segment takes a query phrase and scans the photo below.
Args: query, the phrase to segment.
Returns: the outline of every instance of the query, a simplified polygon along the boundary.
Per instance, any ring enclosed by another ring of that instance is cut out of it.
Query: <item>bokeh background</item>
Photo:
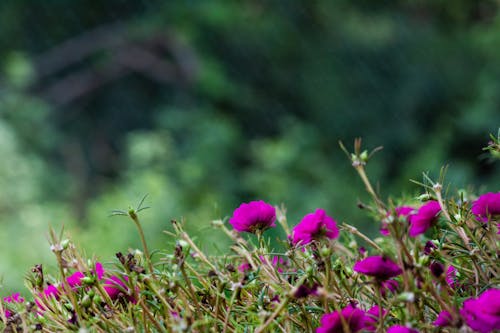
[[[170,219],[185,219],[187,228],[209,252],[224,251],[224,243],[209,225],[212,220],[228,217],[241,202],[258,199],[287,206],[290,224],[320,206],[338,221],[363,226],[374,235],[377,227],[356,205],[358,200],[367,200],[363,187],[337,144],[340,139],[350,148],[355,137],[361,136],[366,148],[385,147],[367,167],[383,196],[414,198],[422,190],[408,180],[421,180],[423,170],[435,176],[442,165],[450,165],[447,177],[453,189],[470,186],[478,191],[499,190],[499,168],[481,151],[500,124],[500,35],[499,2],[495,0],[430,0],[208,1],[54,0],[50,1],[4,0],[0,2],[0,271],[6,291],[22,288],[22,278],[34,264],[41,263],[49,270],[55,266],[46,237],[49,224],[59,231],[63,227],[88,256],[95,254],[102,262],[112,261],[116,252],[141,246],[133,225],[127,218],[109,217],[110,211],[136,205],[147,193],[146,205],[152,207],[141,215],[151,248],[168,249],[172,242],[161,231],[169,228]]]

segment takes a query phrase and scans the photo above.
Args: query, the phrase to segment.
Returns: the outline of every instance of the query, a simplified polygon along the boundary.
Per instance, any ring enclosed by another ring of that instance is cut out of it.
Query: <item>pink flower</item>
[[[326,214],[326,212],[322,209],[317,209],[316,212],[305,215],[301,222],[293,228],[292,234],[293,236],[292,244],[299,244],[304,245],[310,243],[315,239],[319,239],[325,237],[330,239],[334,239],[338,237],[339,233],[335,220]]]
[[[34,299],[36,304],[41,311],[38,313],[42,314],[45,309],[45,306],[43,305],[44,299],[47,299],[54,298],[58,301],[61,292],[56,286],[52,285],[48,285],[43,291],[43,293],[39,293]]]
[[[77,287],[82,285],[82,280],[85,276],[85,274],[80,271],[76,271],[71,275],[66,278],[66,280],[71,288],[74,289]],[[103,278],[104,274],[104,270],[103,266],[100,262],[96,262],[94,271],[93,272],[97,277],[100,281]]]
[[[388,279],[390,280],[382,281],[381,283],[381,287],[380,289],[382,298],[383,297],[385,297],[388,291],[389,292],[394,293],[398,287],[399,285],[397,281],[392,279]]]
[[[116,275],[112,275],[104,281],[103,288],[112,300],[117,300],[121,295],[127,296],[127,299],[131,302],[135,304],[136,300],[133,295],[128,295],[129,289],[125,282],[128,282],[128,277],[124,275],[122,279]]]
[[[60,290],[56,287],[53,285],[48,285],[47,288],[45,288],[43,292],[46,297],[53,297],[57,299],[58,299],[60,294]]]
[[[233,215],[228,222],[239,232],[247,232],[254,233],[259,230],[263,231],[264,230],[271,227],[275,227],[276,214],[275,209],[272,205],[268,204],[263,201],[254,201],[247,203],[242,203],[233,213]]]
[[[71,288],[75,289],[76,287],[81,286],[82,282],[81,279],[85,277],[85,276],[82,272],[78,271],[76,271],[76,272],[66,278],[66,280]]]
[[[238,266],[238,271],[243,272],[241,273],[245,273],[247,271],[251,270],[251,265],[247,262],[243,262],[242,264]]]
[[[453,319],[451,314],[447,311],[441,311],[438,315],[437,319],[433,322],[433,325],[438,327],[442,327],[451,326]]]
[[[417,330],[409,328],[405,326],[399,325],[393,325],[395,326],[391,326],[387,331],[387,333],[419,333]]]
[[[461,315],[469,327],[481,333],[489,333],[500,329],[500,289],[489,289],[484,292],[477,298],[470,298],[465,301],[460,312]]]
[[[352,306],[348,306],[340,311],[336,311],[331,313],[325,314],[322,316],[320,322],[321,326],[316,329],[316,333],[344,333],[341,317],[343,317],[348,326],[349,326],[350,332],[354,333],[362,330],[365,325],[365,321],[366,317],[364,311],[363,311]]]
[[[4,302],[9,303],[22,303],[26,300],[22,297],[21,297],[19,292],[15,293],[10,296],[5,297],[3,298]]]
[[[429,267],[431,272],[434,277],[439,278],[444,272],[444,265],[439,262],[435,261],[433,261],[430,265]]]
[[[490,192],[480,196],[477,200],[472,203],[472,208],[471,210],[473,214],[477,216],[478,220],[483,222],[487,222],[489,217],[497,215],[500,215],[500,192],[494,193]]]
[[[447,283],[450,287],[454,289],[457,285],[456,281],[457,279],[457,271],[455,267],[451,265],[450,265],[447,270],[445,279]]]
[[[409,217],[410,222],[409,235],[411,237],[415,237],[426,232],[432,225],[435,221],[441,209],[440,205],[438,201],[430,201],[420,207],[417,213]]]
[[[317,290],[319,286],[317,283],[304,283],[297,288],[293,295],[296,299],[305,298],[310,295],[316,296],[318,295]]]
[[[353,270],[362,274],[375,277],[379,280],[386,280],[399,275],[402,273],[402,269],[395,263],[392,260],[385,256],[372,256],[360,261],[356,262],[353,268]]]
[[[113,300],[117,299],[120,293],[126,293],[128,289],[124,281],[119,277],[115,275],[113,275],[105,280],[103,287],[106,292],[112,300]],[[127,276],[124,280],[128,280]]]
[[[10,296],[4,297],[3,300],[6,303],[18,303],[20,304],[24,302],[25,300],[24,298],[20,296],[20,293],[16,292],[18,293],[15,293]],[[15,313],[12,313],[9,309],[5,309],[5,315],[8,319],[10,317]]]
[[[388,312],[388,311],[384,309],[380,309],[379,305],[375,305],[366,312],[365,323],[364,331],[365,330],[371,332],[375,332],[377,328],[380,316],[380,311],[382,312],[382,316],[385,316]]]
[[[415,212],[415,210],[413,207],[409,206],[399,206],[394,209],[395,216],[399,218],[405,217],[406,222],[409,222],[409,215]],[[385,236],[389,236],[388,223],[386,222],[382,222],[382,227],[381,225],[380,233]],[[387,219],[391,216],[390,211],[387,215]]]
[[[427,241],[424,247],[424,254],[429,255],[438,248],[437,247],[432,241]]]
[[[105,273],[103,266],[100,262],[96,262],[95,266],[94,275],[95,273],[99,281],[100,280],[104,277],[104,271]]]

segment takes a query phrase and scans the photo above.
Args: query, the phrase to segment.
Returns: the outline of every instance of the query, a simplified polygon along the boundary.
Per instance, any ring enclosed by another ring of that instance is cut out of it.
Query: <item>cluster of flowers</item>
[[[472,329],[482,333],[492,332],[500,329],[500,289],[489,288],[477,297],[470,297],[463,302],[461,309],[457,312],[460,318],[446,310],[440,312],[433,325],[439,327],[459,327],[463,322]],[[355,304],[350,304],[345,307],[331,313],[326,313],[321,317],[320,326],[316,329],[316,333],[337,332],[343,332],[347,326],[351,332],[366,331],[375,331],[378,319],[389,315],[389,310],[381,308],[377,305],[372,305],[366,313]],[[293,228],[292,233],[288,237],[293,246],[303,247],[315,241],[320,241],[324,239],[335,239],[339,237],[339,229],[335,220],[322,209],[317,209],[314,213],[308,214]],[[442,210],[441,204],[436,200],[430,200],[417,209],[409,206],[395,207],[393,214],[387,214],[387,218],[382,223],[381,234],[389,235],[388,225],[394,217],[408,223],[408,235],[413,238],[423,234],[436,223]],[[253,233],[260,232],[275,226],[276,216],[275,208],[271,205],[262,201],[245,202],[235,210],[229,222],[236,231]],[[366,257],[356,262],[352,268],[357,273],[372,277],[380,292],[395,291],[398,284],[395,278],[403,273],[404,268],[385,254]],[[500,193],[485,193],[472,203],[471,211],[477,220],[483,223],[491,222],[493,216],[500,215]],[[413,333],[418,331],[410,327],[399,325],[393,325],[386,331],[392,333]],[[450,265],[445,276],[446,281],[450,288],[455,288],[456,269]],[[441,277],[445,269],[441,262],[435,261],[430,264],[430,270],[435,277]],[[424,251],[427,255],[436,247],[430,240],[425,247]],[[309,288],[311,294],[317,288]]]
[[[108,318],[122,320],[131,313],[128,324],[117,324],[115,329],[122,329],[141,322],[152,322],[158,331],[162,331],[162,325],[179,325],[181,331],[194,324],[197,314],[201,323],[214,324],[223,331],[235,330],[234,322],[245,321],[241,327],[257,327],[256,332],[264,332],[278,316],[291,319],[289,327],[321,333],[368,332],[412,333],[434,329],[460,329],[465,332],[490,333],[500,329],[500,290],[498,280],[498,267],[487,267],[498,263],[498,238],[493,231],[500,215],[500,193],[484,193],[477,199],[452,210],[453,214],[465,216],[461,221],[472,222],[462,248],[450,246],[463,252],[462,259],[454,260],[454,253],[444,241],[428,240],[425,235],[448,223],[450,211],[441,198],[414,207],[406,205],[377,211],[381,224],[382,241],[389,245],[380,246],[363,235],[365,240],[377,253],[373,253],[356,244],[345,246],[336,239],[345,238],[347,244],[353,239],[347,234],[356,228],[341,226],[321,208],[307,215],[287,233],[288,246],[287,253],[276,255],[261,241],[257,247],[250,247],[239,233],[253,233],[261,240],[263,231],[276,226],[277,220],[288,230],[275,207],[263,201],[244,203],[235,210],[229,222],[234,228],[233,232],[219,224],[235,242],[232,248],[238,255],[240,266],[227,265],[227,257],[210,260],[199,250],[186,233],[179,229],[176,236],[183,241],[177,243],[170,261],[163,260],[161,273],[137,265],[136,257],[130,253],[126,259],[121,253],[116,254],[125,269],[124,273],[105,271],[101,262],[90,265],[69,259],[78,257],[66,252],[65,246],[53,246],[64,275],[58,283],[46,284],[42,272],[33,284],[32,302],[27,302],[18,292],[4,298],[0,315],[6,326],[19,330],[21,314],[27,314],[33,324],[56,319],[63,322],[54,327],[75,330]],[[469,249],[481,261],[470,263],[467,257]],[[264,321],[251,315],[254,309],[263,314]],[[307,306],[303,317],[292,317]],[[189,276],[185,270],[190,269],[196,279]],[[192,259],[196,266],[184,265]],[[480,235],[483,242],[476,241],[475,235]],[[213,322],[205,321],[209,312]],[[43,330],[50,331],[53,327],[46,325]],[[456,233],[450,240],[460,240]],[[143,331],[151,327],[144,324]],[[231,309],[238,302],[237,310]],[[140,320],[135,316],[145,316]]]
[[[60,296],[68,292],[66,288],[69,287],[73,293],[81,290],[90,290],[91,286],[95,284],[96,279],[102,284],[102,288],[109,298],[114,301],[120,298],[124,298],[133,303],[136,301],[134,296],[130,294],[126,283],[128,279],[127,276],[120,276],[115,274],[107,275],[101,262],[96,262],[94,270],[87,274],[81,271],[76,271],[66,278],[66,283],[49,284],[40,292],[34,298],[34,302],[37,306],[36,313],[41,316],[50,306],[50,302],[59,300]],[[25,302],[25,298],[21,297],[19,292],[3,298],[4,303],[9,304],[21,304]],[[13,316],[15,312],[5,309],[5,315],[7,319]]]

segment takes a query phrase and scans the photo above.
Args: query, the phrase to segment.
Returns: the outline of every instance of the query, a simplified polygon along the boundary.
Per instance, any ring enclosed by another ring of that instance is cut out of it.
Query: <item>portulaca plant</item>
[[[128,216],[137,227],[143,246],[141,250],[116,254],[116,267],[105,267],[97,260],[83,257],[70,241],[51,231],[51,248],[57,260],[59,271],[56,279],[46,273],[41,264],[34,266],[27,281],[29,290],[4,297],[0,305],[1,325],[5,332],[37,331],[118,332],[313,332],[321,333],[354,332],[500,332],[500,237],[499,232],[500,192],[476,194],[463,192],[443,192],[443,175],[436,181],[424,174],[421,196],[407,201],[385,200],[374,190],[364,168],[373,154],[361,150],[361,140],[356,140],[353,154],[342,147],[371,197],[371,202],[362,205],[380,227],[380,236],[372,239],[352,225],[336,221],[333,213],[320,208],[305,215],[301,221],[287,221],[285,209],[260,200],[241,204],[228,219],[213,221],[213,226],[232,241],[231,252],[221,256],[209,256],[200,249],[178,221],[172,221],[174,232],[165,232],[176,240],[176,248],[159,250],[153,258],[149,252],[139,218],[142,206],[115,214]],[[282,228],[288,237],[281,240],[281,251],[265,234],[271,228]],[[497,154],[500,150],[498,140],[494,138],[486,149]]]

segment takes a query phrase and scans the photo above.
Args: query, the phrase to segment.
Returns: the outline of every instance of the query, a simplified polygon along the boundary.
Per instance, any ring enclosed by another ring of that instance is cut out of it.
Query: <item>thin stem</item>
[[[385,215],[386,213],[386,208],[384,204],[377,194],[374,190],[366,174],[363,164],[359,164],[354,166],[354,167],[358,173],[358,174],[362,180],[368,192],[372,197],[376,204],[380,214]]]
[[[139,220],[138,216],[135,211],[131,210],[130,212],[129,210],[129,215],[134,222],[138,230],[141,240],[143,247],[146,262],[150,271],[151,275],[152,275],[154,279],[154,269],[151,260],[150,254],[147,245],[142,227]]]
[[[285,298],[271,315],[264,323],[264,324],[258,327],[255,331],[255,333],[259,333],[264,332],[267,328],[283,310],[287,305],[290,299],[291,295],[295,294],[297,290],[304,282],[307,278],[307,275],[303,275],[296,284],[289,295],[288,294]]]

